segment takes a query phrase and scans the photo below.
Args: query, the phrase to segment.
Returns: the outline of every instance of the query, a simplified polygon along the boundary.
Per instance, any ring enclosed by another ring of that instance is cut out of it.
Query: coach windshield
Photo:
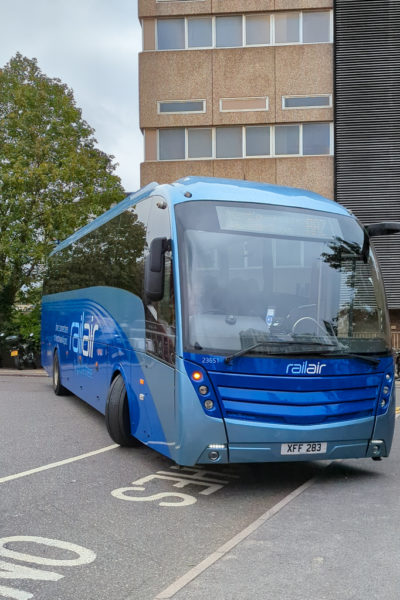
[[[256,355],[320,352],[371,354],[388,352],[390,347],[389,330],[382,282],[373,251],[367,242],[364,231],[354,218],[326,212],[251,203],[207,201],[189,201],[176,206],[182,294],[184,347],[186,351],[230,355],[246,348]]]

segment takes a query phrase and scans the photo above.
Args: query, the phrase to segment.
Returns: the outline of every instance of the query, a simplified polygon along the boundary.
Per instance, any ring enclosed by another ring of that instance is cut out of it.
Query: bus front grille
[[[322,377],[304,378],[300,377],[257,376],[214,372],[210,374],[220,402],[223,413],[226,418],[292,425],[315,425],[370,417],[375,414],[379,389],[382,375],[360,376]]]

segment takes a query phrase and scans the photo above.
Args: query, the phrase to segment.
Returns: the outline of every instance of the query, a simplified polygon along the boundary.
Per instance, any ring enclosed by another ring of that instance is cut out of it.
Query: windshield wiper
[[[330,344],[322,342],[302,341],[270,341],[264,340],[242,349],[231,355],[227,356],[224,360],[225,364],[229,364],[233,359],[244,355],[249,352],[261,346],[270,345],[285,345],[283,346],[292,345],[297,345],[305,344],[309,346],[313,346],[332,347],[337,348],[337,344]],[[267,352],[268,355],[273,353]],[[301,355],[301,352],[297,353]]]
[[[322,353],[318,353],[318,355],[322,355],[334,357],[347,358],[353,358],[365,361],[366,362],[372,364],[376,366],[380,364],[380,360],[376,358],[367,355],[363,355],[354,353],[345,353],[347,352],[340,353],[320,352]]]

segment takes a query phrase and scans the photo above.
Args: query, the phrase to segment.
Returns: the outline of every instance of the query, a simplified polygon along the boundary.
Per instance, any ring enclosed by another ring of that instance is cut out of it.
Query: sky
[[[29,58],[35,57],[42,72],[50,77],[58,77],[73,90],[77,106],[82,109],[82,116],[95,131],[95,137],[101,150],[115,157],[114,162],[120,163],[115,173],[120,176],[125,190],[131,193],[140,187],[139,165],[143,158],[143,139],[139,128],[138,91],[138,53],[141,48],[141,30],[137,15],[137,0],[0,0],[0,69],[18,52]]]

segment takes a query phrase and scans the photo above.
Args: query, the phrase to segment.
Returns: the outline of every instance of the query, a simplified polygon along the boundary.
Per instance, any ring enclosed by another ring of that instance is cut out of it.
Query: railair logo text
[[[85,314],[82,312],[80,322],[72,322],[70,330],[70,342],[69,346],[75,353],[84,355],[83,356],[92,358],[93,356],[94,339],[96,331],[98,331],[99,327],[97,323],[94,323],[94,316],[91,317],[91,322],[85,322]]]
[[[307,361],[305,361],[301,363],[292,363],[287,366],[286,373],[294,375],[318,375],[322,373],[322,369],[328,365],[319,362],[315,363],[311,363]]]

